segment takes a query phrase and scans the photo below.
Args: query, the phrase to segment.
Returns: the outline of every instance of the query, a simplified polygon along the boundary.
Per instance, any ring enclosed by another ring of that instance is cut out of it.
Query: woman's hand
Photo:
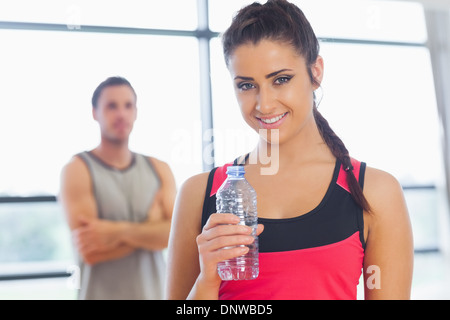
[[[202,284],[212,288],[219,288],[221,280],[217,272],[217,266],[218,262],[240,256],[246,254],[250,248],[241,245],[249,245],[254,241],[254,237],[251,235],[252,231],[251,227],[243,225],[239,225],[240,219],[236,215],[229,213],[215,213],[210,216],[201,233],[196,240],[198,247],[201,272],[198,279]],[[256,235],[259,235],[264,229],[263,225],[258,224]]]

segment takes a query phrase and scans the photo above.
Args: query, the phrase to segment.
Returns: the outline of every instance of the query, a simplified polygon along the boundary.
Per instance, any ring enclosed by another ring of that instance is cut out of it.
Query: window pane
[[[93,91],[98,84],[109,76],[118,75],[126,77],[134,86],[138,96],[138,119],[130,139],[130,147],[135,151],[158,157],[171,165],[178,183],[202,169],[201,150],[197,153],[184,146],[189,142],[189,148],[197,142],[201,143],[201,133],[196,129],[200,122],[198,64],[198,47],[196,38],[165,37],[142,35],[104,34],[88,33],[0,30],[3,48],[0,53],[2,100],[0,123],[0,145],[3,155],[0,160],[0,194],[17,195],[31,195],[56,194],[58,190],[60,169],[75,153],[95,147],[99,141],[99,127],[92,117],[90,101]]]
[[[438,213],[445,211],[445,195],[440,194],[440,190],[430,189],[407,189],[404,192],[411,218],[411,222],[413,231],[415,249],[435,249],[440,247],[440,233],[439,222],[440,214]]]
[[[0,300],[76,300],[77,298],[78,290],[71,287],[69,279],[65,278],[47,278],[43,279],[22,280],[12,281],[3,281],[0,286]]]
[[[319,108],[332,127],[342,139],[353,156],[367,162],[371,166],[381,168],[395,175],[403,185],[434,185],[440,181],[442,170],[438,118],[429,53],[426,48],[412,47],[336,44],[321,43],[321,54],[324,58],[325,70],[322,89],[317,92],[323,95]]]
[[[439,126],[429,54],[427,48],[411,47],[335,44],[322,44],[321,53],[324,59],[325,67],[324,79],[321,91],[323,96],[319,109],[335,132],[344,142],[351,155],[359,160],[367,162],[368,166],[378,168],[393,174],[403,186],[432,185],[437,189],[406,189],[405,195],[412,223],[415,249],[440,248],[440,238],[439,217],[446,209],[445,204],[442,156],[440,145]]]
[[[0,21],[51,23],[68,25],[69,29],[84,25],[109,26],[144,28],[177,29],[183,29],[194,30],[197,25],[197,13],[196,0],[166,0],[162,1],[132,0],[127,1],[117,0],[98,0],[94,1],[84,0],[75,1],[71,0],[0,0]]]
[[[254,2],[264,2],[266,1],[246,0],[229,0],[225,1],[221,0],[208,0],[209,18],[209,25],[211,30],[221,32],[225,30],[230,24],[233,16],[239,9],[245,6]]]
[[[70,233],[63,213],[59,205],[54,202],[44,202],[40,203],[0,203],[0,274],[27,272],[36,272],[36,268],[27,268],[22,270],[18,267],[17,262],[62,261],[69,262],[73,261],[73,253],[70,241]]]
[[[395,1],[371,0],[293,0],[292,2],[301,8],[310,22],[318,37],[323,37],[373,40],[424,43],[427,37],[426,33],[425,22],[422,5],[413,2]],[[228,27],[235,12],[242,7],[255,1],[241,0],[224,1],[220,0],[209,0],[211,30],[222,32]],[[401,16],[401,23],[398,22]],[[263,3],[266,1],[257,1]]]

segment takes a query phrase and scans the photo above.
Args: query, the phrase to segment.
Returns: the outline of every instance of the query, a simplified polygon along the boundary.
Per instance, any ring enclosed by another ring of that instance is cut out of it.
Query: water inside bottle
[[[248,280],[255,279],[259,276],[258,242],[258,238],[256,235],[257,217],[251,217],[241,218],[240,224],[249,226],[253,228],[252,234],[254,238],[254,242],[247,246],[249,247],[249,251],[244,255],[231,259],[224,261],[218,263],[218,273],[221,279],[226,281],[231,280]]]

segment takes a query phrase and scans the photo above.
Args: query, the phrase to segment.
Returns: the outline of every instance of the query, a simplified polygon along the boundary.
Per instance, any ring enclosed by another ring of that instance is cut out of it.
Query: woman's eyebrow
[[[251,81],[255,79],[251,77],[237,76],[233,79],[235,80],[239,79],[249,81]]]
[[[274,76],[275,76],[280,73],[286,71],[292,71],[292,69],[282,69],[277,71],[276,71],[266,75],[265,78],[268,79]]]
[[[288,71],[292,71],[292,69],[282,69],[265,75],[265,78],[268,79],[275,76],[280,73],[283,72]],[[251,77],[240,76],[236,76],[234,79],[235,80],[239,79],[247,81],[252,81],[255,79]]]

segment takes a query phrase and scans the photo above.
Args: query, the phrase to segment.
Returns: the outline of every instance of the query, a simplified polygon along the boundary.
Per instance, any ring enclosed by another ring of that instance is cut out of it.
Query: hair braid
[[[329,125],[327,120],[322,116],[315,106],[313,108],[314,119],[315,118],[317,126],[322,137],[334,156],[341,161],[345,171],[347,172],[347,180],[350,192],[356,203],[363,209],[370,212],[370,207],[363,193],[362,189],[357,180],[354,174],[350,156],[348,151],[341,139],[336,135]]]

